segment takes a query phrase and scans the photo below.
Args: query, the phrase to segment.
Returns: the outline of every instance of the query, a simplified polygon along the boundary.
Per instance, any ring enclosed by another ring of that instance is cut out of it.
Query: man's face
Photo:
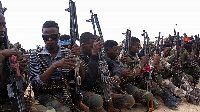
[[[115,59],[119,54],[119,47],[117,46],[113,46],[113,48],[109,48],[105,50],[107,57],[111,59]]]
[[[141,63],[146,64],[148,63],[149,60],[150,59],[145,56],[142,56],[141,59]]]
[[[91,56],[93,47],[93,42],[94,44],[95,39],[90,39],[90,42],[86,44],[83,44],[82,49],[83,49],[83,53],[86,55]]]
[[[163,52],[164,52],[165,55],[168,55],[170,53],[171,49],[171,47],[165,47]]]
[[[1,42],[4,37],[5,35],[5,24],[6,24],[4,15],[2,14],[0,14],[0,40]]]
[[[134,42],[136,43],[131,44],[129,52],[130,52],[130,54],[134,55],[139,51],[141,47],[140,48],[140,43],[138,42]]]
[[[43,32],[42,36],[44,41],[47,48],[52,48],[56,47],[58,42],[59,36],[59,32],[57,28],[43,28]]]

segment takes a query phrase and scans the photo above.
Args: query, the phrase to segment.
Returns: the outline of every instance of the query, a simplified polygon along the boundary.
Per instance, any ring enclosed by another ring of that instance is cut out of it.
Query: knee
[[[130,108],[135,104],[135,100],[132,95],[128,95],[127,98],[127,103],[126,108]]]
[[[103,98],[99,95],[93,95],[90,99],[88,103],[89,103],[89,108],[94,109],[98,109],[102,107],[103,105]]]
[[[146,102],[147,102],[153,99],[153,94],[150,92],[146,91],[144,95],[143,96],[144,100],[146,100]]]
[[[138,91],[138,88],[135,86],[129,86],[126,91],[127,91],[128,94],[134,95],[134,93]]]

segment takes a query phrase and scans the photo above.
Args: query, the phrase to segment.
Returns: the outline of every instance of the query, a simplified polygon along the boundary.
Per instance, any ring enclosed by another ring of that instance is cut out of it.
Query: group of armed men
[[[144,31],[143,35],[145,39],[143,49],[141,46],[139,39],[130,35],[130,30],[127,30],[125,39],[120,46],[115,40],[110,40],[104,41],[101,37],[88,32],[82,33],[79,40],[81,45],[74,44],[62,45],[57,44],[61,41],[60,37],[59,26],[55,21],[46,21],[42,27],[42,38],[46,46],[32,50],[27,54],[22,53],[17,47],[9,48],[9,45],[6,33],[7,33],[5,25],[6,24],[4,15],[0,13],[0,100],[0,111],[8,111],[25,112],[29,111],[36,112],[44,112],[49,110],[59,112],[76,112],[80,111],[91,112],[118,112],[122,109],[132,109],[136,108],[135,103],[140,103],[146,106],[148,111],[152,111],[158,108],[160,103],[155,96],[159,96],[164,102],[164,105],[172,109],[177,109],[179,104],[185,101],[197,105],[200,103],[200,91],[197,85],[198,83],[200,70],[199,65],[199,36],[195,36],[195,38],[186,39],[187,35],[181,36],[177,33],[173,36],[170,36],[165,39],[160,39],[160,35],[156,44],[150,44],[147,33]],[[24,98],[24,91],[26,90],[27,86],[32,88],[29,91],[33,90],[35,102],[31,102],[29,96]]]

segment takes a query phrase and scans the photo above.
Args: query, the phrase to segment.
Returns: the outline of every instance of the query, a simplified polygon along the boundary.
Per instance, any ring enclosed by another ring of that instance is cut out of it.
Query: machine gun
[[[146,84],[146,90],[150,92],[151,92],[152,84],[152,79],[151,72],[149,64],[148,66],[149,62],[146,66],[147,67],[149,67],[149,69],[146,68],[146,70],[143,74],[144,80]],[[143,34],[140,35],[144,36],[144,45],[143,43],[144,55],[146,55],[150,53],[149,39],[150,40],[148,36],[148,33],[143,30]],[[153,99],[152,99],[148,102],[147,107],[147,112],[152,112],[154,110],[153,103]]]
[[[13,70],[12,71],[10,66],[11,64],[11,60],[10,58],[6,58],[6,61],[5,59],[6,64],[4,65],[6,65],[5,70],[7,74],[5,74],[9,76],[7,87],[8,96],[10,97],[12,105],[12,109],[15,111],[19,112],[23,112],[27,111],[26,109],[24,97],[23,84],[22,85],[23,81],[22,78],[19,76],[17,76],[18,73],[18,75],[20,74],[19,70],[17,74],[15,73],[17,72]],[[3,40],[3,44],[5,48],[5,49],[9,49],[10,48],[9,46],[9,42],[7,34],[7,29],[5,26],[5,31]],[[5,14],[3,13],[7,10],[6,8],[2,8],[2,5],[0,0],[0,13]],[[11,57],[16,58],[14,55]]]
[[[83,104],[82,100],[83,102],[83,96],[80,90],[81,82],[81,78],[79,73],[80,61],[79,57],[77,56],[76,55],[76,60],[78,60],[76,64],[77,64],[77,65],[74,70],[71,70],[69,75],[74,74],[74,80],[73,80],[69,82],[71,86],[70,87],[72,99],[75,105],[77,105],[77,108],[76,107],[75,111],[79,110],[80,111],[79,109],[76,109],[79,108],[84,110],[84,112],[89,112],[89,107],[88,107],[84,104]],[[79,40],[78,27],[77,20],[76,9],[75,2],[74,2],[71,0],[69,0],[69,8],[65,10],[69,12],[70,12],[70,31],[71,45],[71,49],[73,45],[76,44],[76,41]]]
[[[112,96],[111,91],[111,87],[115,87],[117,84],[111,80],[110,75],[108,68],[108,66],[104,58],[103,57],[104,53],[103,55],[103,52],[101,48],[98,54],[99,59],[98,64],[99,62],[98,71],[99,76],[100,74],[99,79],[100,77],[101,93],[103,94],[106,105],[107,103],[107,108],[108,112],[119,112],[119,110],[113,107]],[[96,37],[96,33],[95,24],[97,28],[98,29],[99,35],[100,36],[99,41],[104,39],[103,38],[103,37],[99,22],[97,15],[98,14],[93,14],[92,10],[90,10],[91,15],[91,19],[85,21],[90,22],[91,22],[93,26],[94,34]]]

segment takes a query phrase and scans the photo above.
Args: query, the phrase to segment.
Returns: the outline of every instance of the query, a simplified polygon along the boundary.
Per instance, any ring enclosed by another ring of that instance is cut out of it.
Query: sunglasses
[[[58,39],[59,34],[52,34],[50,35],[42,35],[43,40],[45,41],[49,40],[50,37],[53,41],[54,40]]]

